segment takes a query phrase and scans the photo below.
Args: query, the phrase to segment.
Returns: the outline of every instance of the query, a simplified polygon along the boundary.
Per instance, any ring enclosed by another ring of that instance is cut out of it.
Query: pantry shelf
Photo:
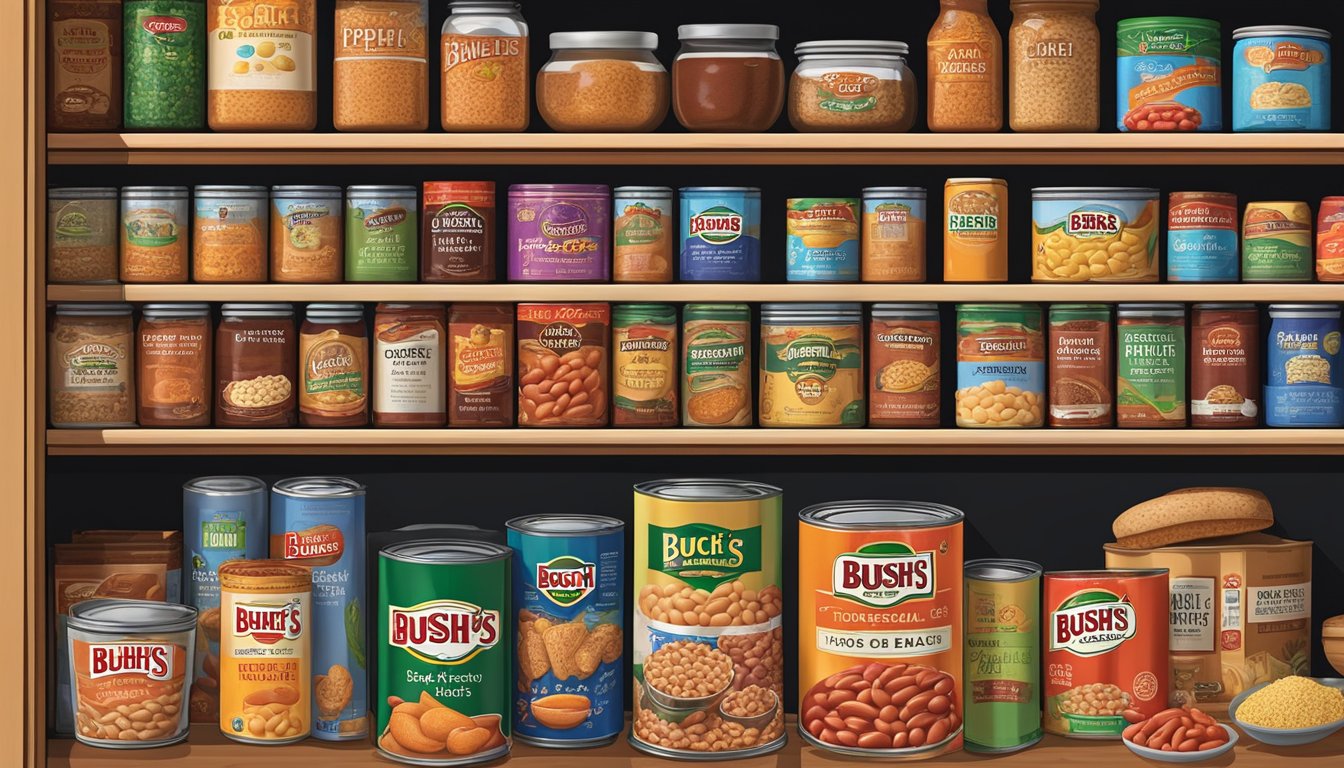
[[[424,133],[402,134],[295,133],[232,134],[198,133],[48,134],[47,159],[50,165],[226,165],[242,162],[258,164],[465,164],[688,165],[692,164],[793,165],[875,164],[1114,165],[1157,164],[1222,165],[1344,165],[1344,134],[1203,133],[1193,134],[868,134],[784,133],[728,134],[659,133],[610,135],[537,133],[465,134]]]
[[[604,301],[621,302],[785,302],[789,301],[930,302],[1140,302],[1147,301],[1224,302],[1344,302],[1344,284],[1209,284],[1179,283],[1132,285],[1080,284],[742,284],[683,283],[679,284],[331,284],[271,284],[49,285],[46,296],[50,302],[236,302],[415,301],[460,302]]]
[[[345,768],[349,766],[393,766],[365,744],[336,745],[310,741],[284,747],[280,755],[274,747],[245,746],[225,739],[213,727],[193,727],[190,742],[153,751],[154,762],[171,761],[174,768],[235,768],[241,765],[268,765],[277,760],[292,768]],[[1011,755],[993,756],[960,752],[939,757],[932,765],[980,763],[991,760],[996,768],[1019,766],[1086,766],[1090,768],[1130,768],[1142,762],[1117,742],[1071,740],[1048,735],[1039,745]],[[516,743],[506,765],[516,768],[637,768],[671,763],[642,755],[621,739],[608,747],[580,750],[547,750]],[[1237,764],[1238,768],[1271,768],[1289,760],[1294,768],[1337,766],[1344,749],[1344,734],[1337,734],[1319,743],[1290,749],[1258,744],[1243,736],[1233,758],[1222,758],[1215,765]],[[136,766],[145,764],[145,751],[97,749],[68,740],[48,741],[48,768],[89,768],[93,766]],[[757,768],[871,766],[873,761],[827,754],[806,745],[791,732],[788,744],[777,754],[741,761]]]
[[[660,455],[668,453],[714,455],[936,455],[1001,453],[1005,450],[1024,455],[1344,455],[1344,429],[1161,430],[1076,429],[998,430],[950,429],[918,430],[876,429],[513,429],[175,429],[47,430],[48,455],[310,455],[363,453],[392,455],[435,454],[503,455],[564,453],[574,455]]]

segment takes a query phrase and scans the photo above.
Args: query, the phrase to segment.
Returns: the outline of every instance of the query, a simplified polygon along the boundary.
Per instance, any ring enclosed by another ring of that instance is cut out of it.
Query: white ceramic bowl
[[[1277,746],[1298,746],[1317,742],[1344,728],[1344,719],[1318,726],[1292,729],[1268,728],[1246,723],[1236,716],[1237,711],[1246,698],[1271,683],[1262,683],[1244,691],[1233,699],[1229,706],[1229,715],[1243,731],[1260,742]],[[1313,678],[1317,683],[1344,690],[1344,679],[1336,678]]]
[[[1220,756],[1232,750],[1238,740],[1238,735],[1236,731],[1224,724],[1218,724],[1228,735],[1228,740],[1219,747],[1203,751],[1184,752],[1166,751],[1140,746],[1127,739],[1121,739],[1125,746],[1132,752],[1141,757],[1156,761],[1172,763],[1192,763],[1199,762]]]

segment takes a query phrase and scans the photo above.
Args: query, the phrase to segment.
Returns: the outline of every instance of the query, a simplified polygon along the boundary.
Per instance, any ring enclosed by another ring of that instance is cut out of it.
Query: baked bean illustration
[[[1015,386],[1007,386],[1004,381],[996,380],[979,385],[956,390],[958,424],[963,425],[1002,425],[1039,426],[1042,422],[1042,397],[1037,393],[1023,390]]]
[[[645,615],[660,622],[689,626],[738,626],[764,623],[782,613],[782,597],[779,587],[772,585],[758,591],[747,589],[741,580],[722,583],[711,592],[681,584],[647,585],[640,591],[639,604]]]
[[[1172,101],[1165,101],[1140,105],[1130,110],[1123,119],[1124,124],[1129,131],[1193,131],[1198,129],[1202,123],[1203,116],[1197,109]]]
[[[756,685],[750,685],[728,695],[724,700],[721,706],[723,713],[730,716],[741,718],[752,718],[768,714],[773,710],[777,702],[777,698],[772,690]]]
[[[734,666],[734,687],[740,691],[754,685],[764,686],[774,690],[783,690],[783,652],[782,627],[777,627],[772,631],[748,634],[723,634],[718,637],[718,647],[732,659]]]
[[[683,640],[665,644],[647,658],[643,668],[645,681],[653,689],[676,698],[702,698],[716,694],[727,688],[732,681],[734,668],[731,659],[725,654],[705,644],[691,640]]]
[[[930,667],[915,665],[873,662],[854,666],[833,674],[814,685],[801,702],[800,722],[807,733],[827,744],[864,749],[905,749],[937,744],[956,734],[961,725],[954,679],[950,674]]]
[[[1078,715],[1101,716],[1123,714],[1129,707],[1131,695],[1113,684],[1093,683],[1076,686],[1055,698],[1059,712]]]
[[[175,687],[169,692],[137,702],[129,702],[101,709],[86,701],[81,701],[75,715],[77,731],[83,736],[92,739],[131,741],[148,741],[167,738],[177,732],[180,721],[181,687]]]
[[[588,426],[606,424],[607,402],[606,349],[600,346],[588,345],[560,354],[533,341],[526,341],[521,345],[519,357],[519,389],[520,424],[550,426]]]

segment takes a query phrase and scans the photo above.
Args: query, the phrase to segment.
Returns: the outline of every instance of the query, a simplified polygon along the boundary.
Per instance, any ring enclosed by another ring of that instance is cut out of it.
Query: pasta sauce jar
[[[690,131],[761,132],[772,127],[780,115],[785,102],[785,76],[783,64],[775,48],[780,27],[768,24],[691,24],[677,27],[681,46],[672,66],[672,108],[679,122]]]
[[[139,421],[141,426],[170,427],[188,427],[209,426],[211,418],[211,386],[212,340],[209,304],[147,304],[143,308],[138,337]]]
[[[443,305],[379,303],[376,309],[374,324],[373,389],[373,425],[381,427],[442,427],[446,422],[445,386],[446,314]]]
[[[369,367],[368,350],[368,332],[361,304],[310,304],[307,308],[299,339],[299,422],[304,427],[348,427],[365,426],[368,422]]]
[[[297,343],[293,307],[289,304],[223,304],[214,347],[216,356],[214,397],[216,426],[225,427],[293,427],[297,420],[294,379],[297,368]]]

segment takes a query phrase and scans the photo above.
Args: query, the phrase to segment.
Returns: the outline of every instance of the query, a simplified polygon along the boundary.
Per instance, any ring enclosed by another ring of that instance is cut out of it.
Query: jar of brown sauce
[[[447,418],[445,374],[446,330],[446,308],[439,304],[407,304],[379,303],[374,319],[373,394],[373,424],[379,427],[415,427],[432,428],[444,426]]]
[[[783,63],[775,49],[780,27],[768,24],[694,24],[677,27],[681,46],[672,67],[672,99],[674,111],[679,122],[690,131],[757,132],[769,130],[779,117],[784,104],[785,78]]]
[[[215,401],[216,425],[223,427],[293,427],[297,421],[294,379],[297,367],[297,343],[293,307],[289,304],[224,304],[221,308],[221,321],[215,335]]]
[[[299,336],[299,421],[303,427],[362,427],[368,424],[369,374],[368,331],[362,304],[337,304],[320,303],[308,305]]]
[[[139,419],[141,426],[160,427],[201,427],[210,425],[211,401],[211,321],[209,304],[144,304],[138,335],[137,374]]]
[[[515,421],[514,402],[514,357],[515,311],[511,303],[454,303],[449,313],[448,388],[448,422],[450,427],[512,427]]]

